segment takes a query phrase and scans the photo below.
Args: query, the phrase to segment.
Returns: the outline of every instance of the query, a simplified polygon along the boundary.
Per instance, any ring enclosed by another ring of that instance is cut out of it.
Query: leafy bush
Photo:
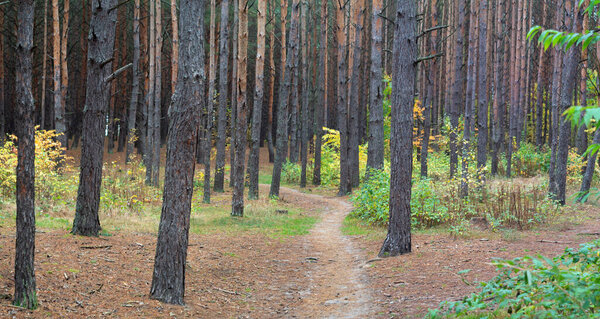
[[[283,164],[282,169],[282,180],[288,183],[299,183],[301,178],[301,166],[298,164],[287,161]]]
[[[540,152],[536,146],[530,143],[521,143],[520,148],[514,153],[512,166],[514,175],[522,177],[532,177],[542,173],[548,172],[551,154],[549,150],[544,150]]]
[[[480,284],[481,292],[473,294],[457,302],[445,302],[441,304],[439,309],[430,310],[428,318],[463,317],[487,317],[492,313],[505,317],[518,318],[600,318],[600,241],[595,242],[581,245],[579,250],[567,248],[561,256],[551,259],[542,256],[517,258],[512,260],[500,260],[493,262],[501,273],[490,281]]]

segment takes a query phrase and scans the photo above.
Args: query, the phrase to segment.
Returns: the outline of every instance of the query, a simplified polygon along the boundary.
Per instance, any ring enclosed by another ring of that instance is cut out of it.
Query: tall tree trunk
[[[155,15],[156,27],[156,42],[155,47],[156,51],[155,56],[155,83],[154,94],[152,130],[153,135],[152,147],[152,185],[158,188],[159,184],[160,156],[161,154],[161,132],[160,128],[162,104],[162,47],[163,43],[162,28],[162,9],[161,0],[156,0],[156,11]]]
[[[347,101],[348,85],[347,77],[348,71],[348,59],[347,34],[344,30],[346,25],[346,4],[339,2],[336,6],[336,31],[338,58],[338,67],[337,80],[338,84],[337,95],[337,105],[338,127],[340,134],[340,176],[338,196],[344,196],[351,192],[351,184],[349,172],[348,145],[348,105]]]
[[[464,43],[466,35],[466,0],[458,0],[458,20],[455,44],[453,53],[454,57],[453,81],[452,86],[451,101],[449,113],[450,113],[451,131],[449,135],[450,139],[450,176],[452,177],[456,174],[456,170],[458,162],[458,147],[457,142],[459,119],[459,113],[462,105],[464,105],[464,72],[465,74],[463,56]]]
[[[392,105],[391,150],[391,168],[390,191],[390,203],[388,234],[379,253],[380,257],[394,256],[411,252],[411,210],[410,203],[411,195],[412,161],[413,111],[415,88],[417,49],[417,16],[415,0],[407,1],[397,0],[393,52],[393,71],[392,76],[394,89],[391,98]]]
[[[494,86],[495,91],[494,92],[495,98],[493,102],[493,114],[494,120],[493,141],[491,171],[491,175],[497,175],[498,171],[499,154],[501,149],[504,138],[504,130],[505,124],[504,120],[505,100],[503,84],[504,86],[504,74],[507,70],[504,70],[504,63],[506,58],[504,50],[506,40],[504,35],[506,27],[505,26],[505,4],[506,0],[499,0],[498,2],[496,18],[496,49],[494,63],[495,67]]]
[[[235,157],[232,163],[232,168],[234,165],[232,209],[231,216],[242,217],[244,212],[244,197],[246,148],[247,126],[247,81],[248,49],[248,6],[241,0],[237,0],[239,13],[238,29],[237,72],[236,86],[237,92],[236,96],[237,100],[237,123],[235,129]],[[262,103],[258,105],[254,107],[262,107]]]
[[[105,81],[111,73],[112,67],[112,54],[114,47],[116,20],[116,10],[106,10],[117,4],[117,0],[98,0],[91,2],[92,17],[90,23],[90,34],[89,39],[87,88],[83,122],[83,135],[80,165],[80,175],[75,217],[72,230],[72,234],[87,236],[97,236],[101,228],[98,215],[102,177],[103,155],[105,135],[105,118],[110,96],[109,84]]]
[[[48,46],[48,29],[48,14],[47,10],[48,4],[48,0],[44,0],[44,19],[43,38],[42,61],[42,73],[41,94],[40,101],[41,99],[40,110],[41,116],[40,127],[42,130],[46,128],[45,122],[46,120],[46,95],[47,73],[47,68],[48,52],[47,54]],[[2,38],[2,44],[4,41]],[[4,75],[1,77],[4,78]],[[1,24],[4,25],[4,23]],[[4,136],[4,134],[1,135]]]
[[[308,20],[307,22],[309,6],[308,0],[303,0],[302,5],[302,20],[301,24],[302,42],[302,92],[301,115],[302,120],[301,125],[300,153],[301,165],[301,172],[300,187],[302,188],[306,187],[307,174],[306,174],[308,158],[309,128],[312,124],[312,121],[309,121],[309,82],[308,78],[309,68],[308,62],[309,46],[309,33],[307,27]]]
[[[144,160],[146,167],[146,185],[152,185],[152,178],[154,159],[153,161],[154,145],[154,103],[156,76],[156,60],[155,56],[156,52],[156,33],[155,29],[156,25],[156,13],[155,6],[157,0],[149,0],[149,28],[148,51],[148,69],[147,76],[148,87],[146,91],[146,104],[145,106],[146,130],[144,152]]]
[[[298,35],[299,13],[299,0],[293,0],[292,5],[292,17],[290,25],[290,36],[287,42],[287,52],[290,55],[285,58],[285,70],[282,72],[284,76],[282,84],[279,87],[279,99],[277,117],[277,131],[275,160],[273,168],[272,180],[270,188],[270,197],[275,198],[279,197],[282,166],[287,154],[287,112],[289,93],[291,89],[291,84],[294,70],[297,66],[298,44],[299,46]]]
[[[269,93],[268,104],[267,137],[267,144],[269,156],[269,162],[273,164],[275,155],[275,149],[273,137],[273,119],[275,87],[275,82],[276,70],[274,54],[275,50],[275,28],[274,23],[273,22],[269,33]],[[270,21],[275,22],[275,1],[270,1]],[[285,43],[282,41],[282,47],[285,47]]]
[[[217,66],[216,37],[216,13],[217,9],[216,4],[216,0],[211,0],[210,27],[210,32],[209,67],[209,78],[207,106],[206,136],[204,140],[205,144],[202,148],[204,149],[204,167],[205,171],[203,191],[203,203],[210,203],[211,192],[210,188],[212,141],[213,115],[216,103],[216,70]]]
[[[549,194],[558,194],[555,171],[556,161],[557,157],[556,156],[559,143],[559,138],[558,133],[560,128],[559,124],[560,108],[559,104],[562,84],[564,61],[563,57],[564,55],[563,51],[556,47],[554,58],[554,66],[552,78],[551,116],[551,128],[548,130],[552,133],[551,138],[551,158],[549,168]],[[564,1],[558,1],[557,4],[556,15],[555,19],[557,28],[560,30],[565,30],[565,24]]]
[[[181,33],[181,49],[179,55],[180,69],[178,73],[177,85],[169,113],[169,140],[167,144],[167,154],[162,212],[159,227],[153,276],[149,297],[163,302],[182,305],[184,301],[186,264],[195,166],[195,152],[199,120],[198,115],[204,106],[204,42],[203,20],[198,17],[204,17],[204,1],[192,0],[180,0],[181,9],[180,28],[185,31]]]
[[[126,153],[126,161],[128,164],[131,160],[131,156],[134,151],[134,144],[138,137],[138,132],[136,129],[137,108],[139,104],[140,89],[140,85],[139,81],[140,77],[140,72],[139,67],[140,61],[140,0],[135,0],[134,3],[133,30],[133,46],[132,87],[128,118],[128,137]]]
[[[61,74],[62,70],[61,63],[62,59],[61,54],[61,39],[60,24],[58,0],[53,0],[52,4],[53,20],[53,63],[54,75],[53,73],[54,90],[53,94],[54,100],[54,128],[59,135],[57,139],[61,144],[62,147],[66,147],[66,130],[65,107],[63,103],[62,95]]]
[[[35,110],[32,92],[32,70],[33,48],[34,18],[34,0],[23,0],[18,2],[17,21],[18,28],[16,52],[17,56],[16,75],[16,84],[18,119],[17,131],[18,137],[18,157],[16,183],[16,244],[14,282],[15,286],[14,305],[34,310],[38,304],[36,293],[36,284],[34,266],[35,244],[35,149],[35,139],[33,115]]]
[[[171,4],[170,8],[171,10],[172,32],[172,48],[171,71],[171,83],[172,95],[175,91],[178,74],[178,68],[179,46],[179,34],[178,25],[177,4],[177,0],[171,0]],[[213,40],[214,37],[210,37],[212,42]],[[212,10],[211,12],[211,19],[212,17]],[[211,47],[213,46],[211,42]]]
[[[328,76],[327,72],[328,68],[328,1],[322,0],[320,36],[318,64],[318,74],[319,78],[318,83],[323,84],[319,86],[319,97],[315,106],[315,117],[316,127],[315,133],[316,137],[315,144],[315,153],[313,175],[313,185],[321,185],[321,170],[322,144],[323,128],[326,124],[324,117],[328,103]]]
[[[230,83],[231,87],[230,126],[230,173],[229,186],[233,188],[234,187],[235,173],[235,154],[236,156],[234,141],[235,143],[235,136],[238,129],[236,126],[237,124],[237,95],[238,91],[236,87],[237,83],[238,65],[236,60],[238,56],[238,50],[239,42],[238,44],[239,20],[239,4],[238,0],[233,0],[234,7],[233,10],[233,26],[232,45],[232,74]]]
[[[383,19],[382,18],[383,0],[372,0],[373,9],[372,22],[371,62],[370,87],[369,120],[368,154],[367,163],[367,169],[382,169],[384,164],[384,125],[383,102],[382,46]]]
[[[551,198],[557,201],[563,206],[566,202],[566,177],[567,171],[568,153],[571,131],[571,124],[562,114],[560,117],[560,132],[558,146],[556,151],[555,176],[555,186],[552,193],[550,193]],[[572,105],[574,90],[578,81],[577,70],[581,55],[581,51],[577,48],[572,48],[564,54],[564,64],[560,98],[560,110],[561,114]],[[579,6],[568,1],[565,1],[565,23],[567,28],[570,32],[579,31],[581,22],[579,11]]]
[[[256,64],[254,104],[252,116],[252,126],[250,152],[248,162],[249,187],[248,194],[249,199],[258,199],[259,160],[261,127],[262,119],[262,112],[264,93],[264,68],[265,62],[264,58],[265,52],[266,14],[267,8],[266,4],[267,0],[260,0],[258,3],[257,31]]]
[[[485,180],[485,173],[484,169],[486,165],[487,161],[488,127],[488,95],[487,53],[488,49],[487,44],[488,37],[487,33],[488,5],[487,0],[483,0],[480,2],[478,22],[478,35],[479,39],[478,44],[479,55],[478,60],[477,98],[478,106],[478,111],[477,124],[478,132],[477,171],[478,181],[482,184]]]
[[[359,146],[360,142],[359,135],[359,116],[360,100],[359,91],[360,83],[361,49],[362,22],[364,11],[364,0],[356,0],[353,10],[355,18],[354,23],[355,26],[354,35],[352,58],[348,60],[352,62],[351,69],[349,92],[348,96],[349,100],[349,110],[353,110],[348,113],[348,146],[349,176],[351,187],[358,187],[360,183],[359,166]]]
[[[229,15],[229,0],[221,0],[220,34],[219,55],[220,59],[219,66],[219,104],[217,130],[217,140],[216,144],[217,148],[215,173],[214,182],[214,192],[224,192],[224,177],[226,150],[227,109],[227,100],[229,53],[228,45],[229,29],[229,25],[228,21]]]

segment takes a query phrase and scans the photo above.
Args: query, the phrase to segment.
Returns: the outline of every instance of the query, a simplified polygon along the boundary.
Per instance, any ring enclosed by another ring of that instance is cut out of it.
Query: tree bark
[[[14,281],[15,289],[13,304],[20,307],[35,309],[38,304],[36,293],[36,285],[34,265],[35,243],[35,139],[33,115],[34,111],[34,101],[32,93],[32,70],[33,48],[34,18],[34,0],[23,0],[18,2],[18,9],[17,14],[18,28],[16,52],[17,56],[16,75],[16,86],[18,118],[17,132],[18,136],[18,157],[16,183],[16,244]]]
[[[309,68],[308,62],[309,46],[309,33],[307,27],[308,10],[309,10],[308,0],[303,0],[302,5],[302,20],[301,24],[302,42],[302,92],[301,115],[302,120],[301,125],[300,153],[301,165],[301,170],[300,187],[305,189],[307,181],[307,172],[306,174],[308,158],[309,128],[312,123],[309,119],[309,82],[308,78]]]
[[[219,104],[217,130],[217,140],[216,144],[217,148],[214,184],[213,188],[215,192],[224,192],[224,186],[225,154],[226,140],[227,118],[227,94],[229,54],[228,44],[229,30],[229,25],[228,21],[229,15],[229,0],[222,0],[221,5],[220,34],[219,38],[220,42],[219,47],[220,58],[219,67]]]
[[[450,139],[450,176],[452,177],[456,174],[456,170],[458,162],[458,147],[457,142],[459,119],[459,114],[461,107],[465,102],[463,93],[464,85],[464,69],[463,52],[466,33],[466,0],[458,0],[457,5],[458,3],[458,20],[454,50],[454,58],[453,81],[451,95],[452,95],[449,113],[450,113],[451,131],[449,135]]]
[[[178,25],[177,4],[177,0],[171,0],[171,4],[170,9],[171,9],[172,31],[172,48],[171,71],[171,83],[172,95],[175,91],[178,74],[178,68],[179,46],[179,34]],[[212,36],[210,40],[213,41],[214,36]],[[211,41],[211,43],[211,47],[215,46],[212,43]],[[211,10],[211,20],[213,14]],[[211,100],[213,98],[210,96]]]
[[[216,70],[217,66],[216,37],[216,13],[217,9],[216,4],[216,0],[211,0],[210,26],[209,39],[210,43],[209,56],[209,76],[207,107],[206,135],[204,141],[205,145],[201,147],[204,149],[204,166],[205,172],[203,190],[203,203],[210,203],[211,192],[210,187],[212,143],[213,113],[215,109],[216,101]]]
[[[592,180],[594,173],[597,157],[597,152],[589,154],[587,160],[587,164],[583,175],[581,187],[578,195],[576,201],[579,202],[585,202],[590,191]],[[600,130],[596,130],[594,136],[592,144],[600,144]]]
[[[232,209],[231,216],[242,217],[244,212],[245,164],[247,128],[247,81],[248,49],[248,6],[242,0],[238,0],[239,19],[238,26],[237,74],[236,85],[237,92],[236,96],[237,100],[237,114],[236,118],[237,122],[235,129],[235,157],[231,167],[234,167]],[[262,108],[262,104],[254,106]]]
[[[275,50],[275,28],[274,22],[269,33],[269,90],[267,124],[267,144],[269,156],[269,162],[273,164],[275,155],[275,149],[273,137],[273,116],[274,106],[275,84],[276,71],[274,54]],[[270,1],[270,19],[273,23],[275,20],[275,1]],[[285,47],[285,43],[282,42],[282,47]]]
[[[491,175],[497,175],[498,171],[499,156],[504,138],[505,117],[504,112],[505,108],[504,83],[504,74],[507,70],[504,70],[504,63],[506,58],[504,50],[506,40],[504,35],[505,31],[505,0],[499,0],[498,2],[496,18],[496,50],[494,62],[496,73],[495,71],[494,82],[495,82],[494,91],[495,98],[493,104],[494,110],[493,114],[494,120],[493,141],[491,169]]]
[[[111,61],[114,45],[116,22],[116,11],[107,9],[116,6],[117,0],[100,0],[91,2],[92,18],[90,22],[89,45],[87,67],[88,71],[86,99],[83,122],[83,135],[80,165],[80,175],[75,217],[72,230],[72,234],[87,236],[97,236],[101,228],[98,215],[102,177],[103,155],[105,135],[105,118],[110,96],[110,91],[106,79],[111,73],[112,68]]]
[[[131,160],[131,156],[134,151],[134,145],[139,136],[136,127],[137,108],[139,104],[140,88],[140,66],[139,68],[140,60],[140,0],[135,0],[134,3],[133,30],[133,50],[132,83],[132,87],[128,118],[128,137],[126,153],[126,161],[128,164]]]
[[[344,30],[346,25],[345,16],[346,5],[339,2],[336,6],[336,35],[337,41],[338,61],[337,65],[338,69],[337,78],[338,76],[337,103],[338,128],[340,135],[340,176],[338,196],[344,196],[351,192],[351,182],[350,178],[348,152],[348,105],[347,101],[348,85],[348,59],[347,34]]]
[[[148,49],[148,68],[147,77],[148,86],[146,93],[146,103],[145,108],[146,128],[144,154],[144,162],[146,166],[146,185],[152,185],[153,169],[152,167],[154,163],[153,157],[154,149],[154,103],[156,76],[156,29],[156,13],[155,6],[157,0],[149,0],[149,26]]]
[[[413,111],[415,88],[417,49],[417,13],[415,0],[405,1],[397,0],[393,52],[393,62],[392,85],[394,89],[391,96],[392,108],[392,120],[390,149],[391,155],[390,204],[388,233],[379,253],[380,257],[395,256],[411,252],[411,209],[410,205],[411,193],[412,165]]]
[[[62,76],[61,75],[62,70],[61,63],[62,59],[61,48],[61,38],[59,13],[58,0],[53,0],[52,3],[53,27],[53,67],[54,71],[53,74],[54,90],[53,94],[54,100],[54,128],[59,135],[57,139],[61,144],[62,147],[66,147],[66,130],[65,107],[62,95],[62,91],[63,87],[61,83]]]
[[[239,4],[238,0],[233,0],[234,7],[233,8],[233,22],[232,29],[233,27],[232,44],[232,71],[230,84],[231,86],[231,95],[230,118],[230,173],[229,186],[233,188],[235,179],[235,157],[236,153],[235,148],[235,136],[238,129],[236,126],[237,122],[237,95],[238,91],[236,86],[237,84],[238,65],[236,60],[238,56],[238,50],[239,42],[238,44],[239,20]]]
[[[155,60],[155,81],[152,123],[152,147],[152,185],[158,188],[159,184],[160,157],[161,153],[161,130],[160,130],[162,102],[162,48],[163,44],[162,27],[162,0],[156,0],[156,11],[155,15],[156,29]]]
[[[204,62],[204,27],[201,19],[204,15],[204,0],[180,0],[180,25],[181,30],[179,60],[180,65],[176,89],[169,112],[169,140],[167,144],[167,153],[163,203],[159,229],[152,283],[149,297],[163,302],[182,305],[184,301],[186,264],[195,166],[195,152],[199,120],[198,115],[204,106],[204,83],[205,79]]]
[[[283,163],[286,157],[288,140],[287,135],[287,112],[289,93],[291,89],[291,84],[294,71],[297,67],[298,43],[299,5],[299,0],[293,0],[292,7],[292,17],[290,25],[290,36],[287,42],[287,52],[290,55],[285,58],[285,70],[283,71],[284,79],[279,89],[279,99],[277,117],[277,131],[275,160],[273,168],[272,180],[270,188],[270,197],[275,198],[279,197],[281,174]]]
[[[350,81],[348,99],[349,97],[349,103],[348,122],[348,156],[349,176],[351,187],[358,187],[360,183],[359,166],[359,146],[360,142],[359,135],[359,119],[360,99],[359,95],[360,79],[361,53],[361,48],[362,22],[364,11],[364,0],[356,0],[353,10],[355,18],[353,22],[355,26],[354,33],[353,49],[351,63],[351,74],[349,77]]]
[[[372,0],[373,9],[372,24],[371,61],[370,90],[369,117],[369,127],[368,148],[367,169],[382,169],[384,164],[384,125],[383,102],[382,46],[382,42],[383,20],[381,16],[383,8],[383,0]]]
[[[328,63],[328,1],[322,0],[320,36],[318,64],[319,66],[317,71],[319,79],[318,82],[323,84],[319,86],[319,98],[315,107],[315,117],[316,127],[315,134],[316,138],[315,143],[315,153],[313,175],[313,185],[321,185],[321,169],[322,145],[323,127],[327,124],[324,120],[324,116],[327,109],[328,101],[328,79],[327,75]]]
[[[250,152],[248,162],[249,187],[248,194],[248,199],[258,199],[259,159],[263,101],[264,95],[264,71],[265,59],[264,61],[266,38],[265,40],[266,26],[266,14],[267,9],[266,4],[267,0],[258,0],[257,27],[256,65],[254,103],[252,117],[252,126]]]
[[[485,182],[485,168],[487,161],[488,127],[488,97],[487,50],[488,52],[487,43],[488,36],[487,33],[488,5],[487,0],[482,0],[480,3],[478,21],[478,48],[479,52],[478,63],[477,96],[478,110],[477,124],[478,132],[478,136],[477,140],[478,144],[477,157],[477,174],[479,183]]]

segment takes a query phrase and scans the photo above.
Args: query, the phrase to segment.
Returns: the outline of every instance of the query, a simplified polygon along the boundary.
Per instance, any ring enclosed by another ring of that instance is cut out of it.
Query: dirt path
[[[344,218],[351,211],[352,207],[346,200],[339,198],[331,198],[318,195],[302,193],[292,189],[282,188],[280,193],[282,200],[302,206],[309,205],[319,207],[323,210],[321,221],[315,226],[309,235],[302,239],[303,250],[308,255],[304,258],[309,263],[307,276],[310,280],[307,290],[302,292],[302,303],[288,314],[292,318],[362,318],[369,317],[374,313],[367,273],[362,267],[366,261],[366,255],[354,245],[350,238],[342,234],[341,229]]]

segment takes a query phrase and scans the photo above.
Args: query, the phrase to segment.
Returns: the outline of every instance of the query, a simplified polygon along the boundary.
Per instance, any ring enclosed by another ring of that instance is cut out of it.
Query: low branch
[[[440,53],[432,55],[417,58],[417,60],[415,62],[416,64],[433,59],[443,56],[444,56],[444,53]]]
[[[129,68],[133,66],[133,63],[130,63],[126,65],[117,70],[106,78],[105,81],[107,83],[113,80]]]
[[[443,25],[439,26],[436,26],[425,30],[420,33],[417,37],[418,38],[425,36],[425,35],[434,31],[440,30],[441,29],[445,29],[449,27],[449,25]]]

